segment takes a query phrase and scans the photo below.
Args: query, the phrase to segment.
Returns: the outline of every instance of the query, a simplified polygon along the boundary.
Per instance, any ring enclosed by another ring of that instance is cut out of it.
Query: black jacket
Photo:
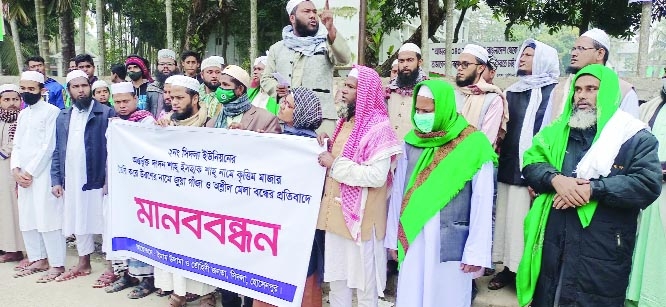
[[[658,143],[655,137],[644,129],[625,142],[622,146],[608,177],[592,180],[592,199],[598,200],[598,206],[589,227],[583,229],[575,209],[558,210],[552,209],[549,214],[543,246],[543,255],[540,274],[537,284],[532,307],[552,307],[557,299],[559,306],[587,306],[624,307],[625,294],[628,283],[635,240],[638,213],[656,200],[660,193],[662,180],[661,168],[657,153]],[[589,149],[595,134],[594,128],[584,131],[572,129],[570,135],[562,171],[563,175],[572,177],[577,164]],[[549,163],[539,163],[525,166],[523,173],[527,182],[537,193],[554,192],[551,181],[557,172]]]

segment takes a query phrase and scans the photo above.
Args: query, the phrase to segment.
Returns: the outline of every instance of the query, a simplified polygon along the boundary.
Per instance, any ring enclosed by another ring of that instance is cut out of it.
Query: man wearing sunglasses
[[[487,136],[492,145],[496,148],[506,132],[506,124],[508,121],[508,112],[506,100],[500,88],[485,81],[482,76],[487,67],[489,59],[489,55],[485,47],[473,44],[467,44],[455,64],[457,72],[455,80],[457,85],[456,96],[456,101],[458,112],[462,114],[469,123]]]
[[[550,114],[552,119],[556,118],[561,114],[572,85],[572,77],[583,68],[592,64],[599,64],[606,65],[609,57],[610,49],[610,38],[602,29],[594,28],[584,33],[575,41],[574,45],[571,49],[571,61],[566,72],[571,74],[567,80],[558,84],[552,92],[550,105],[552,109],[547,110],[547,115]],[[639,106],[638,97],[632,84],[620,79],[620,89],[622,97],[620,105],[620,109],[632,115],[637,118],[639,117]]]

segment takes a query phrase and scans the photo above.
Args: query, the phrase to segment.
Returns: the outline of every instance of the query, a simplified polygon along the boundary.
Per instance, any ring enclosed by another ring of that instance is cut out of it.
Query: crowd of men
[[[290,0],[286,8],[291,23],[282,30],[283,39],[254,61],[252,74],[216,55],[202,60],[197,52],[160,50],[154,64],[137,55],[129,55],[124,63],[111,66],[111,85],[95,76],[95,62],[85,53],[72,59],[64,87],[46,75],[42,57],[29,57],[18,84],[0,85],[0,175],[4,188],[0,192],[0,263],[17,262],[15,278],[41,273],[37,283],[63,282],[92,274],[90,255],[96,250],[94,236],[102,234],[103,252],[111,249],[106,233],[107,153],[106,132],[110,120],[126,120],[147,125],[240,129],[263,133],[281,133],[317,139],[323,148],[317,160],[327,171],[301,306],[322,306],[322,282],[330,283],[329,301],[332,307],[351,306],[354,291],[358,306],[377,307],[386,287],[388,261],[400,263],[396,306],[470,306],[476,292],[474,280],[503,265],[487,286],[492,290],[514,286],[520,306],[624,306],[660,306],[666,299],[662,256],[666,250],[666,205],[661,193],[666,166],[666,81],[659,97],[641,106],[632,85],[622,80],[606,65],[611,43],[605,32],[595,28],[578,37],[572,49],[566,82],[559,82],[560,64],[556,49],[532,38],[523,42],[514,66],[518,81],[504,90],[493,84],[495,64],[485,47],[469,43],[456,60],[455,84],[431,79],[422,70],[421,48],[408,42],[400,48],[387,86],[374,69],[355,64],[338,90],[334,86],[333,67],[351,62],[351,53],[344,38],[337,34],[330,9],[319,12],[309,0]],[[138,260],[107,258],[107,265],[92,287],[111,293],[127,290],[128,299],[139,299],[152,294],[165,297],[165,306],[184,306],[191,302],[207,307],[217,306],[218,296],[223,307],[270,305],[153,267]],[[74,238],[79,261],[66,269],[66,240]]]

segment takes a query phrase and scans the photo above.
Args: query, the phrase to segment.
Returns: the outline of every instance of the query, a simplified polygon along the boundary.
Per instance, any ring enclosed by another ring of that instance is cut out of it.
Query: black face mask
[[[137,81],[141,79],[143,77],[143,73],[141,72],[128,72],[128,74],[129,78],[133,81]]]
[[[23,92],[21,95],[22,98],[25,103],[29,105],[33,105],[38,102],[41,98],[41,94],[42,93],[38,94],[27,92]]]

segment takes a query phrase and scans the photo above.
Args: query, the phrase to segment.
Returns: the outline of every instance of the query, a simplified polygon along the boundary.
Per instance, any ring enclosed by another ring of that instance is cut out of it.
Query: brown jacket
[[[277,117],[266,110],[262,109],[252,106],[249,110],[244,113],[240,123],[241,125],[241,129],[251,131],[269,133],[274,133],[278,134],[281,133],[281,128]],[[214,128],[215,126],[216,119],[210,119],[206,125],[207,127]]]

